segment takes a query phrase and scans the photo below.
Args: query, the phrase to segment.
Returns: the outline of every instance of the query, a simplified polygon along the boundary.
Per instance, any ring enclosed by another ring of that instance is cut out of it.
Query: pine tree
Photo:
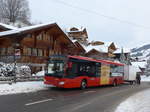
[[[126,58],[124,54],[123,48],[121,49],[120,62],[126,64]]]
[[[147,63],[145,71],[146,76],[149,76],[150,74],[150,57],[147,61]]]

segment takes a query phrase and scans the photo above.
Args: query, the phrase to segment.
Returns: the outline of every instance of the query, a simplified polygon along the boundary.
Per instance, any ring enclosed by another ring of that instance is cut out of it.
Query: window
[[[101,63],[96,63],[96,69],[95,67],[96,71],[96,75],[98,78],[101,74]]]
[[[49,49],[49,55],[50,57],[53,53],[51,49]]]
[[[51,74],[56,75],[54,76],[61,75],[62,77],[64,70],[64,63],[63,62],[59,62],[55,61],[48,64],[48,73]]]
[[[122,76],[124,71],[123,68],[123,66],[111,65],[111,76]]]
[[[27,48],[27,55],[31,56],[32,52],[32,49],[31,48]]]
[[[49,33],[45,33],[44,36],[44,40],[51,41],[50,39],[51,37]]]
[[[79,72],[80,72],[86,75],[87,74],[88,75],[95,74],[96,69],[94,64],[90,63],[92,64],[81,64],[79,67]]]
[[[0,48],[0,55],[6,55],[6,48]]]
[[[42,49],[38,49],[38,56],[43,56],[43,50]]]
[[[14,48],[13,47],[9,47],[8,49],[7,47],[7,55],[14,55]]]
[[[32,54],[33,56],[37,56],[37,49],[35,48],[32,49]]]
[[[48,63],[48,73],[52,74],[53,73],[54,73],[53,69],[54,65],[54,63],[50,63],[49,65]]]
[[[43,36],[42,33],[37,36],[37,40],[43,40]]]
[[[44,50],[44,56],[47,56],[47,50]]]
[[[53,38],[50,34],[49,37],[48,37],[50,42],[54,41],[53,40]]]
[[[23,54],[26,55],[31,56],[32,52],[32,49],[30,48],[24,48],[23,50]]]
[[[77,63],[73,62],[72,67],[72,72],[75,76],[75,73],[77,75],[81,75],[92,76],[96,76],[96,65],[93,63]]]

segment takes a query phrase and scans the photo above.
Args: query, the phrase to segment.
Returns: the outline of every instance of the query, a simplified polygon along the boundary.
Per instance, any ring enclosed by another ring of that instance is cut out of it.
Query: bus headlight
[[[64,85],[66,83],[62,81],[63,82],[59,82],[59,85]]]

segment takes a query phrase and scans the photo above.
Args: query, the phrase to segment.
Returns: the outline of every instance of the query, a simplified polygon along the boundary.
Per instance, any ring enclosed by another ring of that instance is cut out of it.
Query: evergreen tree
[[[150,57],[147,61],[146,70],[145,69],[145,73],[148,77],[150,74]]]

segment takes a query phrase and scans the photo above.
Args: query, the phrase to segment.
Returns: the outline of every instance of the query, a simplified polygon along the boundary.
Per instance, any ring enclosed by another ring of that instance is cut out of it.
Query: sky
[[[71,27],[86,27],[88,32],[89,40],[97,40],[105,42],[115,42],[118,46],[128,48],[132,48],[140,46],[146,44],[150,43],[150,6],[149,8],[150,1],[148,0],[28,0],[29,2],[29,6],[31,10],[31,21],[34,22],[43,22],[41,23],[56,22],[63,30],[67,29]]]

